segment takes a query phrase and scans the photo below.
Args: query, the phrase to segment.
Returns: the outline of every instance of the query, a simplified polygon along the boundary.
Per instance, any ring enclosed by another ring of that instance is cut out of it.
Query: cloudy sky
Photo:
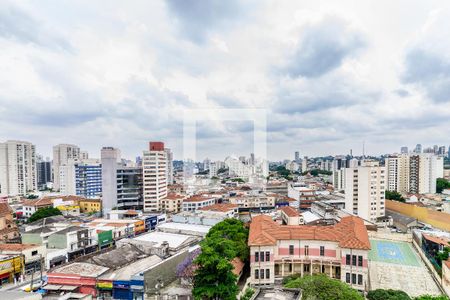
[[[354,154],[360,154],[364,140],[368,154],[396,152],[403,145],[450,145],[450,1],[411,1],[407,0],[347,1],[214,0],[118,1],[31,1],[3,0],[0,4],[0,140],[19,139],[33,142],[44,156],[50,156],[52,146],[58,143],[74,143],[98,157],[101,146],[117,146],[129,159],[139,155],[149,140],[161,140],[174,150],[175,158],[182,158],[183,119],[185,114],[196,114],[195,109],[209,109],[212,115],[222,113],[221,109],[261,109],[267,112],[268,159],[293,158],[293,152],[299,150],[304,155],[345,154],[352,148]],[[200,121],[204,118],[199,112],[197,126],[198,159],[208,157],[218,159],[230,153],[244,154],[252,152],[253,121]]]

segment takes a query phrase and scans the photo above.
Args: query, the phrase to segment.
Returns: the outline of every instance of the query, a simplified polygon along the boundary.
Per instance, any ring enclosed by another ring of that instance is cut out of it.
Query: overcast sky
[[[260,108],[267,110],[268,151],[269,159],[293,158],[293,151],[299,150],[302,156],[345,154],[352,148],[354,154],[361,154],[363,140],[368,154],[396,152],[402,144],[413,148],[416,143],[450,145],[450,1],[379,1],[279,1],[194,0],[140,1],[32,1],[2,0],[0,6],[0,140],[19,139],[35,143],[39,153],[50,157],[52,146],[58,143],[74,143],[98,157],[101,146],[117,146],[129,159],[139,155],[150,140],[161,140],[174,150],[175,158],[182,158],[183,113],[188,109]],[[218,159],[232,153],[240,155],[252,152],[253,122],[220,122],[198,121],[198,160],[207,157]]]

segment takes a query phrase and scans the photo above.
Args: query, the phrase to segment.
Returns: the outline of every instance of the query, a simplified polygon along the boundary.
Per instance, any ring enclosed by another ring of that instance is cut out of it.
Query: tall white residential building
[[[443,157],[432,153],[425,153],[417,154],[413,153],[411,154],[406,154],[392,155],[386,158],[385,162],[387,174],[387,190],[392,191],[396,191],[400,193],[412,193],[427,194],[436,192],[436,178],[443,178]]]
[[[53,171],[54,177],[53,188],[56,190],[60,190],[60,166],[67,165],[70,159],[75,160],[80,158],[80,149],[78,146],[69,144],[59,144],[53,147]]]
[[[386,158],[385,163],[387,174],[387,185],[386,189],[390,191],[396,191],[400,193],[408,193],[410,190],[409,186],[410,178],[410,156],[407,154],[402,154],[398,155],[392,155]]]
[[[161,211],[161,199],[167,197],[167,153],[164,149],[164,142],[149,142],[149,150],[143,152],[143,159],[142,163],[143,171],[143,196],[144,202],[143,209],[145,212],[152,211]]]
[[[118,163],[119,163],[121,154],[119,149],[112,147],[103,147],[101,150],[102,177],[102,204],[103,214],[105,215],[114,208],[117,204],[117,178],[116,178]]]
[[[308,171],[308,158],[309,157],[305,156],[302,161],[302,164],[301,171],[304,172]]]
[[[443,157],[437,155],[429,154],[421,154],[419,162],[419,184],[418,193],[423,194],[432,193],[436,193],[436,182],[437,178],[443,178]]]
[[[345,206],[346,210],[364,219],[371,221],[376,221],[377,218],[385,215],[385,200],[386,174],[385,167],[380,167],[378,162],[374,161],[363,161],[361,165],[355,168],[347,168],[345,172]]]
[[[172,149],[166,148],[164,150],[166,153],[166,164],[167,166],[166,170],[167,184],[173,184],[174,182],[174,176],[173,171],[174,173],[173,166],[173,154],[171,150]]]
[[[70,159],[64,164],[59,166],[59,174],[58,178],[59,186],[59,190],[62,195],[76,195],[76,179],[75,164],[78,160]],[[55,178],[57,177],[55,173]]]
[[[33,191],[37,190],[36,152],[35,145],[28,142],[10,140],[0,144],[0,195],[8,195],[12,196],[25,194],[29,191]]]

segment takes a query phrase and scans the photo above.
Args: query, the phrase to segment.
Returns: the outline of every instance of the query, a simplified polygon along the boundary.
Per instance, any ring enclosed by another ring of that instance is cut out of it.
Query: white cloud
[[[355,6],[352,1],[327,2],[317,1],[286,2],[274,1],[212,1],[205,7],[198,0],[172,1],[137,1],[131,5],[120,2],[70,1],[65,2],[43,1],[5,2],[0,11],[0,139],[25,139],[36,143],[40,152],[49,156],[52,144],[63,142],[76,143],[98,156],[101,146],[110,145],[119,147],[131,158],[140,154],[148,140],[165,140],[174,150],[176,157],[181,158],[182,115],[185,108],[265,108],[269,110],[269,153],[273,159],[289,157],[296,148],[306,155],[347,153],[349,148],[360,149],[363,139],[373,153],[397,152],[399,145],[432,144],[449,144],[448,137],[436,128],[449,128],[450,110],[447,99],[450,74],[450,45],[445,37],[450,34],[447,24],[449,4],[444,0],[414,5],[406,1]],[[205,124],[199,127],[199,153],[218,159],[230,153],[245,154],[252,150],[247,140],[249,125]]]

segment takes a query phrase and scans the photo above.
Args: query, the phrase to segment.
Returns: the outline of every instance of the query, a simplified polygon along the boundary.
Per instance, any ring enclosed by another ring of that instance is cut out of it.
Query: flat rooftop
[[[100,276],[100,279],[107,280],[130,280],[133,275],[139,274],[150,268],[155,265],[163,261],[164,260],[156,255],[153,255],[146,258],[138,260],[131,264],[125,267],[115,270],[111,271]]]
[[[168,242],[170,248],[177,248],[188,241],[188,240],[192,238],[193,237],[188,235],[169,233],[161,232],[155,231],[157,232],[152,232],[135,237],[134,240],[141,241],[150,242],[154,242],[155,244],[156,242],[155,247],[159,247],[163,242]]]
[[[97,277],[109,270],[109,268],[89,263],[85,263],[77,262],[71,264],[60,267],[52,271],[49,275],[53,273],[72,274],[81,276],[86,277]]]
[[[207,234],[210,229],[213,226],[201,225],[184,223],[180,223],[168,222],[157,226],[158,229],[168,229],[177,230],[192,231]]]

